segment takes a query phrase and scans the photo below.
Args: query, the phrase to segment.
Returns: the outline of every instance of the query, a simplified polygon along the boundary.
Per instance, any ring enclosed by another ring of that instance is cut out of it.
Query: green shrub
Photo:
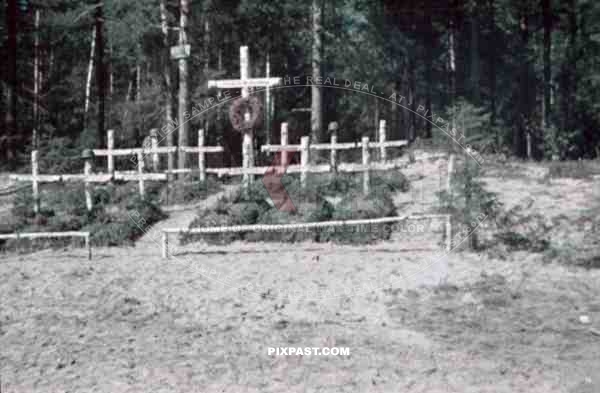
[[[371,183],[370,187],[376,194],[381,189],[383,195],[387,191],[392,193],[397,192],[408,192],[410,188],[410,183],[406,177],[402,172],[394,170],[389,171],[374,171],[371,175]]]
[[[208,176],[205,181],[201,182],[189,174],[182,179],[173,180],[169,182],[168,187],[166,183],[162,182],[152,184],[148,193],[155,195],[156,199],[163,203],[175,204],[192,202],[205,199],[209,196],[222,190],[221,182],[217,181],[214,177]]]
[[[494,217],[498,215],[500,205],[497,200],[495,194],[486,190],[483,183],[480,179],[482,175],[482,167],[470,157],[464,157],[462,161],[456,160],[457,169],[451,179],[451,188],[450,193],[446,190],[437,194],[445,208],[446,212],[452,215],[452,221],[460,227],[458,231],[453,230],[453,233],[466,232],[470,234],[468,244],[471,249],[477,249],[480,247],[476,229],[477,223],[482,221],[486,216]]]
[[[320,174],[307,176],[306,189],[301,187],[299,176],[284,176],[282,182],[296,209],[294,212],[281,212],[274,207],[263,182],[256,182],[249,186],[247,192],[240,191],[228,198],[222,198],[212,210],[200,212],[198,217],[189,228],[225,225],[281,224],[367,218],[373,218],[396,215],[396,210],[392,200],[393,193],[399,191],[404,192],[409,189],[409,183],[399,171],[394,173],[382,172],[376,175],[370,194],[365,197],[362,193],[362,177],[345,174]],[[345,228],[337,231],[327,228],[270,232],[231,233],[200,235],[183,235],[182,242],[205,241],[212,243],[225,244],[235,240],[295,242],[307,240],[352,243],[366,243],[389,238],[389,233],[384,232],[378,225],[365,231],[365,227],[359,229]]]
[[[92,244],[98,246],[113,246],[123,244],[130,244],[144,233],[143,230],[166,217],[151,194],[145,199],[141,199],[133,184],[113,184],[102,186],[95,186],[92,193],[93,207],[91,212],[87,211],[83,186],[79,184],[64,184],[57,187],[47,186],[43,196],[44,204],[41,210],[36,216],[33,212],[33,199],[28,191],[19,191],[16,196],[12,211],[12,217],[10,225],[1,229],[6,232],[70,231],[90,231]],[[26,242],[18,248],[26,245],[35,248],[48,242]],[[144,222],[144,229],[140,228],[132,218],[134,211],[137,222]],[[69,243],[57,241],[52,243],[58,246]],[[44,206],[52,206],[51,210]]]
[[[201,227],[208,227],[225,226],[240,225],[238,218],[230,215],[212,211],[202,211],[198,217],[190,224],[190,228]],[[210,244],[227,244],[243,238],[243,234],[238,232],[232,233],[227,232],[225,233],[203,234],[193,234],[187,233],[181,234],[179,239],[181,244],[185,244],[203,240]]]

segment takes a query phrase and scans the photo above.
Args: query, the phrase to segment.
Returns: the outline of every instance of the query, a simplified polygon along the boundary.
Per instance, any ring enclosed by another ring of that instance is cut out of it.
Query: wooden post
[[[141,152],[137,152],[138,170],[138,175],[142,175],[144,171],[144,161],[143,156]],[[144,198],[145,194],[145,190],[144,181],[141,177],[139,180],[139,193],[141,198]]]
[[[164,259],[168,259],[168,233],[164,231],[163,230],[162,239],[162,256]]]
[[[114,156],[112,155],[112,151],[114,148],[114,130],[110,129],[111,130],[107,130],[107,148],[108,152],[107,159],[107,169],[109,174],[114,174]]]
[[[188,63],[189,59],[185,57],[178,58],[179,80],[178,105],[178,147],[188,146],[188,133],[189,127],[188,122],[185,116],[189,109],[188,74]],[[180,15],[179,38],[178,43],[180,47],[189,43],[187,37],[188,29],[188,18],[190,14],[190,0],[179,0],[180,8]],[[178,169],[185,169],[186,165],[186,154],[181,148],[178,152]]]
[[[247,169],[254,167],[253,142],[253,133],[251,127],[246,127],[243,134],[242,150],[243,158],[243,167]],[[248,185],[252,183],[254,179],[253,175],[245,172],[243,175],[243,187],[247,190]],[[245,123],[249,125],[250,117],[250,113],[244,113]]]
[[[448,170],[446,186],[446,190],[448,199],[447,206],[450,207],[453,205],[452,184],[451,180],[452,178],[452,174],[454,170],[455,162],[455,158],[454,154],[450,154],[448,161]]]
[[[380,120],[379,125],[379,132],[380,154],[380,161],[384,163],[387,159],[385,143],[386,141],[386,120]]]
[[[32,178],[33,176],[32,183],[32,188],[34,208],[34,214],[38,214],[40,210],[39,184],[38,183],[39,168],[38,157],[38,150],[33,150],[31,154],[31,158]]]
[[[85,177],[84,182],[85,197],[86,201],[86,207],[88,211],[92,211],[93,205],[92,201],[91,184],[89,181],[89,178],[92,174],[92,169],[91,154],[87,153],[89,154],[84,154],[84,173]]]
[[[174,170],[174,164],[175,158],[174,156],[175,152],[169,151],[167,154],[167,166],[168,170],[167,172],[167,176],[169,176],[171,175],[173,170]],[[176,146],[177,150],[179,150],[178,146]],[[173,131],[168,131],[171,132],[175,132]],[[173,146],[168,146],[171,147]]]
[[[252,168],[254,163],[253,150],[253,134],[252,129],[248,127],[244,132],[242,149],[244,168]],[[248,46],[240,46],[240,80],[247,80],[250,76],[250,66],[249,61]],[[244,172],[243,179],[245,189],[253,180],[253,176]],[[249,89],[246,85],[241,88],[241,94],[242,98],[249,98]],[[248,112],[244,113],[244,122],[249,124],[250,118],[250,113]]]
[[[369,155],[369,146],[368,148],[369,140],[369,136],[362,136],[362,165],[369,165],[370,158]],[[369,169],[363,171],[363,193],[366,195],[369,191],[369,186],[370,178]]]
[[[252,142],[251,137],[249,133],[245,132],[243,136],[242,149],[243,161],[242,159],[243,169],[249,169],[250,165],[250,150],[252,147]],[[243,172],[243,188],[247,191],[250,181],[250,176],[247,172]]]
[[[454,154],[450,154],[448,162],[448,173],[446,189],[449,195],[450,193],[451,195],[451,179],[455,164],[455,158]]]
[[[267,83],[265,95],[265,118],[266,140],[266,144],[271,144],[271,96],[270,87]],[[267,79],[270,78],[270,62],[269,53],[267,53],[266,60],[265,70]]]
[[[452,250],[452,230],[451,219],[451,215],[447,215],[446,226],[446,251],[449,252]]]
[[[152,151],[153,149],[152,156],[152,162],[153,170],[154,172],[158,172],[159,168],[159,155],[157,151],[156,153],[156,149],[158,149],[158,130],[156,129],[151,129],[150,132]]]
[[[285,122],[281,124],[281,139],[280,144],[283,148],[280,154],[281,163],[281,167],[284,168],[288,163],[288,153],[285,149],[285,148],[288,144],[288,123]]]
[[[308,166],[310,158],[309,141],[309,136],[303,136],[301,139],[301,184],[302,188],[306,187],[307,176]]]
[[[205,155],[205,151],[200,150],[198,154],[199,179],[201,182],[205,182],[206,180]],[[198,134],[198,146],[200,149],[205,146],[204,145],[204,129],[199,129]]]
[[[337,151],[335,147],[337,143],[337,133],[333,133],[332,135],[331,133],[331,143],[330,160],[330,164],[332,171],[337,172],[337,165],[336,161]]]
[[[330,162],[331,170],[335,172],[337,171],[337,166],[336,162],[337,150],[336,151],[335,146],[337,143],[337,135],[338,123],[336,122],[330,122],[328,128],[330,132],[331,147],[330,156]]]
[[[240,46],[240,80],[247,80],[250,76],[250,66],[249,61],[248,46]],[[249,95],[249,87],[245,86],[241,88],[241,96],[246,99]]]
[[[85,238],[85,246],[88,252],[88,260],[91,260],[92,258],[92,254],[90,238],[90,234],[88,233],[86,233]]]

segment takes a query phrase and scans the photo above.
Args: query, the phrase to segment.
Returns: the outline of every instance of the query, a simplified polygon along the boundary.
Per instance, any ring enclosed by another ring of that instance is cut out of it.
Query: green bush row
[[[87,211],[85,201],[85,194],[82,185],[66,185],[47,187],[43,195],[44,206],[37,215],[32,211],[33,201],[30,191],[21,191],[16,195],[10,220],[0,227],[0,231],[6,233],[14,232],[87,231],[91,232],[91,241],[94,246],[114,246],[124,244],[130,244],[143,234],[143,231],[131,217],[135,214],[138,220],[144,220],[146,227],[166,217],[156,202],[156,194],[151,193],[144,199],[140,198],[134,184],[129,184],[115,184],[94,187],[92,195],[93,205],[92,211]],[[59,241],[55,241],[56,246],[64,245]],[[17,246],[9,242],[6,247]]]
[[[371,174],[370,193],[363,196],[362,187],[362,176],[355,176],[344,174],[320,174],[308,176],[306,187],[302,188],[298,176],[285,175],[281,181],[295,208],[294,212],[279,211],[274,205],[264,184],[259,181],[252,184],[246,192],[240,191],[228,198],[222,198],[213,209],[200,211],[197,218],[191,223],[190,228],[201,227],[265,224],[285,224],[339,220],[375,218],[397,215],[392,199],[394,192],[408,192],[409,182],[403,174],[397,171],[381,171]],[[310,240],[321,242],[356,243],[362,244],[389,238],[390,234],[378,225],[355,228],[319,229],[271,232],[247,232],[208,234],[182,234],[181,239],[182,243],[201,241],[216,244],[227,244],[235,240],[259,241],[295,242]]]

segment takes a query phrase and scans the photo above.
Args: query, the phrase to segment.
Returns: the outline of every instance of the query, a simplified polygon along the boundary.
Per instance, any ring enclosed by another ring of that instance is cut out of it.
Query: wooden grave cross
[[[281,84],[282,80],[280,77],[269,77],[270,69],[270,65],[267,59],[267,78],[250,78],[250,68],[248,50],[248,46],[240,46],[240,79],[208,80],[208,88],[215,87],[221,89],[226,89],[241,88],[241,94],[242,98],[248,98],[250,94],[250,88],[255,87],[265,87],[267,107],[266,114],[266,123],[270,121],[270,114],[269,107],[271,102],[270,91],[270,87]],[[242,149],[243,153],[243,168],[249,168],[254,167],[253,131],[252,128],[246,128],[244,132]],[[243,177],[245,186],[250,182],[252,178],[248,173],[244,173]],[[249,113],[245,113],[245,119],[249,118]]]

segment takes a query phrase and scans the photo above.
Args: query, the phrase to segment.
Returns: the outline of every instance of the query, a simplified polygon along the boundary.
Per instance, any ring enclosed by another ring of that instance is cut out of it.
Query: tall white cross
[[[281,84],[282,80],[280,77],[269,77],[268,73],[266,78],[250,78],[250,68],[248,50],[248,46],[240,46],[240,79],[208,80],[208,88],[214,87],[222,89],[226,89],[241,88],[241,96],[245,98],[249,97],[251,87],[266,87],[266,99],[267,105],[265,118],[267,123],[270,122],[270,113],[269,108],[271,100],[270,93],[270,87]],[[248,129],[244,134],[242,150],[244,154],[243,163],[243,168],[249,168],[254,166],[253,138],[253,133],[252,129]],[[248,174],[244,174],[244,183],[247,184],[249,179],[253,179]]]

